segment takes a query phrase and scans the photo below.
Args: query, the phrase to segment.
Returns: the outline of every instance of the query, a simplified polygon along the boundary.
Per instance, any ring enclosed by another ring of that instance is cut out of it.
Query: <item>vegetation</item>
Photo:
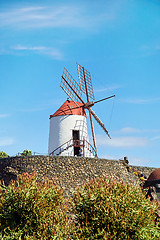
[[[105,177],[92,181],[78,188],[71,198],[64,197],[62,189],[58,186],[53,184],[50,180],[46,179],[40,182],[35,174],[30,175],[26,173],[19,175],[17,181],[12,182],[7,188],[2,184],[0,188],[0,238],[5,240],[14,239],[34,240],[37,239],[58,239],[62,240],[77,239],[86,239],[90,240],[105,239],[143,239],[148,240],[155,239],[160,239],[160,232],[154,223],[156,216],[156,211],[157,205],[149,201],[139,187],[132,184],[127,184]]]
[[[78,224],[78,228],[74,236],[75,239],[143,239],[160,239],[160,232],[156,226],[155,228],[155,222],[157,205],[149,201],[145,196],[140,187],[133,184],[127,184],[110,179],[103,177],[103,178],[92,181],[88,184],[81,186],[74,194],[72,202],[74,212],[76,215]]]
[[[0,158],[5,158],[9,157],[9,155],[3,151],[0,151]]]
[[[33,174],[31,175],[27,174],[19,175],[17,181],[10,184],[7,188],[3,186],[0,189],[0,225],[1,239],[65,239],[70,234],[69,225],[69,220],[65,217],[65,213],[64,196],[62,191],[59,186],[55,185],[47,179],[39,183],[37,181],[37,176]]]
[[[30,150],[25,150],[20,154],[23,156],[31,156],[32,155],[32,151]]]

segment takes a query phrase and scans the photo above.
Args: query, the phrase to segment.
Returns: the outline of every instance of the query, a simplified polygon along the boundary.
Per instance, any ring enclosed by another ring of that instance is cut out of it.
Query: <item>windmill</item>
[[[96,103],[115,97],[115,95],[110,96],[97,101],[95,101],[95,100],[92,83],[91,76],[90,72],[88,71],[83,67],[79,64],[77,62],[77,66],[79,82],[76,81],[68,71],[65,67],[64,69],[60,86],[69,97],[75,104],[76,105],[75,109],[78,108],[82,108],[83,110],[87,109],[89,111],[89,115],[91,127],[93,141],[95,152],[97,152],[94,129],[92,117],[96,120],[96,121],[101,127],[107,135],[110,139],[111,138],[106,128],[102,122],[92,109],[92,108]],[[83,93],[86,97],[86,101],[82,100],[82,95]]]

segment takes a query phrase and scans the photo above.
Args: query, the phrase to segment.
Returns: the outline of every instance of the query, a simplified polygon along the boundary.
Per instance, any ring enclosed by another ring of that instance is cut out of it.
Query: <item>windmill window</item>
[[[80,156],[80,145],[79,147],[80,143],[79,130],[73,130],[72,133],[73,138],[74,150],[74,156]]]
[[[73,133],[73,139],[75,140],[79,140],[79,130],[73,130],[72,135]]]

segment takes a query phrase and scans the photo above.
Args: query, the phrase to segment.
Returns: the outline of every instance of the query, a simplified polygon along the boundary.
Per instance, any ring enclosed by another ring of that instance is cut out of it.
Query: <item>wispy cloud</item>
[[[18,7],[18,5],[13,7],[9,9],[4,10],[0,12],[0,27],[13,27],[17,29],[31,28],[62,27],[88,28],[89,27],[93,29],[95,25],[108,21],[112,21],[117,18],[118,13],[122,7],[121,1],[113,1],[107,4],[103,4],[104,6],[100,8],[99,7],[98,3],[97,6],[94,3],[91,11],[90,4],[86,3],[79,4],[74,3],[66,5],[59,3],[59,5],[54,3],[49,6],[45,5],[41,6],[40,5],[28,6]]]
[[[54,6],[47,7],[45,6],[36,6],[34,7],[29,7],[15,8],[8,10],[10,11],[2,12],[0,14],[0,26],[3,27],[9,26],[9,27],[13,26],[16,28],[35,28],[54,27],[84,27],[85,25],[86,16],[82,17],[82,9],[78,7],[74,6],[58,6],[60,7]]]
[[[134,156],[128,156],[129,162],[130,165],[137,166],[146,166],[152,161],[150,159],[142,158]]]
[[[13,26],[17,28],[32,28],[51,27],[57,27],[70,25],[74,25],[76,21],[72,21],[76,19],[76,17],[77,9],[72,7],[50,7],[40,6],[36,6],[34,7],[29,7],[13,8],[7,11],[3,12],[0,13],[0,26],[4,27],[9,26]]]
[[[151,161],[150,159],[142,158],[136,156],[128,155],[127,156],[129,161],[129,165],[138,166],[147,166]],[[111,160],[117,160],[124,159],[124,156],[120,155],[116,154],[118,155],[110,155],[102,154],[102,155],[98,157]]]
[[[103,154],[99,155],[99,158],[102,158],[112,160],[118,160],[123,158],[123,157],[117,154],[118,155],[110,155],[106,154]]]
[[[9,146],[7,145],[12,145],[14,143],[14,139],[10,137],[5,137],[7,138],[0,138],[0,147]]]
[[[122,85],[113,85],[111,86],[105,87],[97,89],[95,89],[95,92],[105,92],[112,91],[125,87]]]
[[[10,114],[0,114],[0,118],[6,118],[10,116]]]
[[[155,135],[152,139],[151,137],[151,141],[156,141],[160,139],[160,135],[156,136]]]
[[[126,127],[119,130],[120,133],[136,133],[141,131],[141,130],[134,128],[130,127]]]
[[[62,52],[57,49],[44,46],[29,46],[19,45],[15,45],[17,46],[13,46],[12,49],[13,51],[17,51],[18,53],[25,54],[27,52],[31,52],[35,54],[47,55],[52,57],[53,58],[58,60],[62,60],[63,59],[63,55]]]
[[[127,103],[136,104],[150,104],[160,102],[160,97],[155,97],[157,98],[133,98],[119,99],[119,101]]]
[[[126,133],[124,134],[129,133],[159,133],[160,131],[160,129],[141,129],[129,127],[125,127],[123,128],[118,131],[115,132],[118,133]]]
[[[58,108],[62,103],[64,99],[60,97],[58,99],[54,100],[52,100],[52,99],[46,102],[39,102],[36,106],[36,103],[33,107],[33,103],[31,107],[29,106],[28,108],[18,109],[17,108],[17,112],[21,112],[32,113],[37,112],[44,111],[48,109],[49,109],[54,106],[54,107]]]
[[[153,42],[155,43],[145,44],[140,47],[140,49],[144,56],[148,56],[158,53],[156,52],[160,52],[160,46],[159,42],[155,42],[157,43]]]
[[[38,108],[34,107],[36,108],[21,109],[16,110],[19,112],[23,112],[30,113],[38,112],[46,110],[46,108],[44,107],[36,107]]]
[[[127,147],[125,148],[136,147],[143,147],[147,146],[149,141],[148,140],[147,138],[139,137],[114,137],[111,139],[107,139],[105,136],[99,135],[96,136],[97,145],[101,146],[105,146],[116,147],[122,148]]]

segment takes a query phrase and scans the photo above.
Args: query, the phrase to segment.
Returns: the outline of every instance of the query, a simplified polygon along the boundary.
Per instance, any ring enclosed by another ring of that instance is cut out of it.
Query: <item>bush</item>
[[[133,183],[127,184],[120,182],[116,181],[110,178],[104,177],[103,178],[91,181],[91,182],[80,187],[77,190],[74,194],[72,202],[73,207],[73,211],[76,216],[78,225],[77,230],[74,234],[74,239],[142,239],[160,239],[160,233],[154,223],[156,217],[156,213],[157,205],[149,201],[142,192],[141,188],[132,184]]]
[[[2,151],[0,151],[0,158],[6,158],[10,156],[6,153]]]
[[[32,155],[32,151],[30,150],[25,150],[20,154],[23,156],[31,156]]]
[[[64,196],[62,191],[59,186],[55,185],[50,181],[46,179],[41,182],[37,183],[37,176],[34,174],[30,175],[26,173],[22,175],[19,175],[17,181],[12,182],[8,187],[2,186],[0,188],[0,225],[1,239],[68,239],[70,224],[69,220],[65,217],[65,213]]]
[[[12,181],[8,188],[1,184],[0,191],[0,239],[7,240],[15,239],[34,240],[39,239],[43,240],[58,239],[62,240],[77,239],[93,240],[102,239],[116,239],[114,240],[131,239],[142,240],[160,239],[160,233],[158,228],[154,223],[156,216],[157,205],[146,199],[140,187],[133,184],[127,184],[105,177],[95,180],[78,188],[70,200],[72,207],[72,215],[70,215],[70,207],[67,203],[68,199],[64,197],[63,191],[59,186],[55,185],[48,178],[38,183],[36,174],[30,175],[26,173],[22,175],[19,175],[17,181]]]

